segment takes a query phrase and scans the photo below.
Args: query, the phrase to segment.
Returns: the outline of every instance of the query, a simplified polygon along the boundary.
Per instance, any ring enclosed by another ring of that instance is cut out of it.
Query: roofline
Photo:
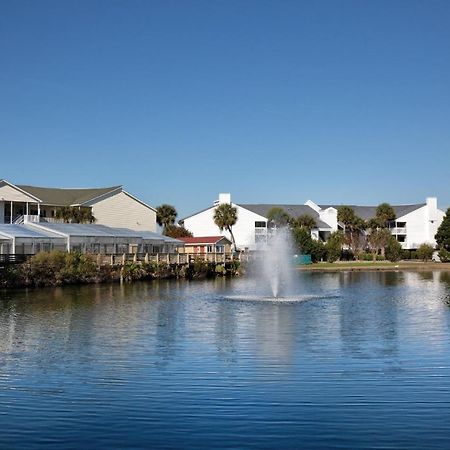
[[[69,206],[82,206],[87,203],[94,201],[110,194],[114,192],[119,190],[123,191],[123,186],[121,185],[116,187],[115,187],[109,191],[106,192],[102,194],[87,200],[85,202],[78,204],[72,204]]]
[[[38,202],[38,203],[42,203],[42,200],[28,192],[9,182],[5,179],[1,179],[0,182],[3,182],[7,184],[11,187],[33,198],[39,201]]]
[[[144,206],[145,206],[155,212],[156,212],[156,208],[153,207],[144,202],[128,192],[122,189],[122,192],[127,195],[131,198],[140,203]]]
[[[214,208],[214,210],[217,206],[214,205],[207,208],[205,208],[188,216],[178,220],[178,223],[183,222],[184,222],[184,220],[188,219],[194,216]]]

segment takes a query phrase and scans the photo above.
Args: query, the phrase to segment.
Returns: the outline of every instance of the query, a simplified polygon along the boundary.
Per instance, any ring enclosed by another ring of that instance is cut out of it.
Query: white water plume
[[[290,230],[286,228],[278,228],[269,231],[268,242],[261,248],[259,262],[257,269],[257,277],[260,277],[261,284],[268,283],[273,297],[277,298],[281,296],[286,296],[292,293],[293,279],[293,249]]]

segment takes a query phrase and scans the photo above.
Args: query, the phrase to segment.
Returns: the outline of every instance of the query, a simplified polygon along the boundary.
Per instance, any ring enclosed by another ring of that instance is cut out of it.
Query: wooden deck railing
[[[176,264],[180,265],[187,264],[191,264],[200,261],[218,264],[222,264],[230,262],[234,260],[248,260],[248,254],[240,254],[234,255],[231,253],[209,253],[197,254],[175,253],[167,253],[145,254],[139,253],[135,254],[128,253],[124,254],[100,254],[96,256],[98,265],[104,265],[108,264],[113,265],[122,265],[128,262],[151,263],[157,263]]]

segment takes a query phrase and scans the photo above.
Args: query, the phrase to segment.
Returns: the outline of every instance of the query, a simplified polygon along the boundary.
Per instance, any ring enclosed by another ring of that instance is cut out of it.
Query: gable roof
[[[351,207],[354,211],[357,216],[364,220],[366,220],[376,217],[376,212],[377,206],[367,206],[349,205],[345,205]],[[426,205],[426,203],[420,203],[422,204],[402,205],[392,205],[395,212],[397,218],[399,218]],[[337,209],[341,206],[345,206],[343,205],[318,205],[323,209],[330,207]]]
[[[52,188],[23,185],[15,185],[20,189],[41,200],[42,203],[50,205],[62,206],[79,205],[93,199],[122,188],[122,186],[117,186],[102,188],[71,189],[61,188]]]
[[[215,244],[224,239],[231,243],[226,237],[222,236],[206,236],[202,237],[183,237],[177,238],[182,241],[186,244],[211,244],[209,245]]]

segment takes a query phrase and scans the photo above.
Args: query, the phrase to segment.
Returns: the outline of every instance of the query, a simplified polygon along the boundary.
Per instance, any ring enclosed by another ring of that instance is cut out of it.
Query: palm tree
[[[238,218],[237,215],[237,208],[227,203],[223,203],[218,206],[215,210],[213,218],[214,222],[219,228],[221,232],[225,229],[230,233],[233,244],[233,248],[237,250],[232,228],[236,223]]]
[[[56,211],[55,216],[56,219],[61,219],[65,223],[94,223],[97,219],[93,216],[91,208],[87,207],[79,207],[63,206]]]
[[[344,226],[344,235],[346,236],[346,240],[356,259],[359,259],[358,253],[361,247],[362,242],[363,232],[367,227],[365,221],[356,215],[352,207],[348,206],[338,206],[337,218]]]
[[[302,214],[295,220],[295,224],[301,228],[305,228],[310,231],[317,226],[317,224],[315,218],[308,214]]]
[[[156,218],[158,225],[163,226],[165,230],[169,225],[174,225],[176,218],[177,212],[174,206],[166,204],[162,204],[156,208],[157,214],[157,218]]]
[[[388,225],[389,221],[392,221],[396,219],[396,215],[395,211],[391,205],[387,203],[383,203],[379,205],[378,206],[376,210],[376,216],[375,218],[378,222],[380,227],[385,229]]]
[[[280,207],[272,207],[267,213],[268,224],[269,223],[275,227],[282,227],[287,226],[291,219],[289,215]]]

